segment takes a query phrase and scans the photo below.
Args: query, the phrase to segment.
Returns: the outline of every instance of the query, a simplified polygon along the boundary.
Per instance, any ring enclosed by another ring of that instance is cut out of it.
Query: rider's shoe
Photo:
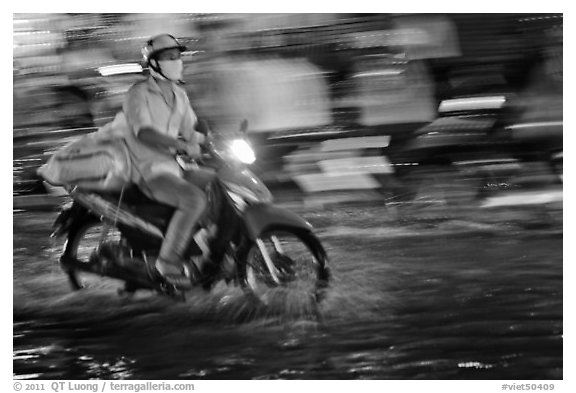
[[[156,269],[166,282],[180,289],[190,289],[193,285],[189,271],[188,274],[183,264],[178,264],[170,263],[166,261],[158,258],[155,265]]]
[[[220,269],[220,265],[215,263],[211,261],[206,261],[202,264],[200,282],[204,290],[209,291],[215,284],[219,277]]]

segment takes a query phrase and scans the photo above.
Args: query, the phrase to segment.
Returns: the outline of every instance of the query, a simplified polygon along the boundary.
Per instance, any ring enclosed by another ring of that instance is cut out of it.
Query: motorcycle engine
[[[109,262],[117,265],[121,267],[125,267],[130,265],[134,263],[133,251],[122,241],[111,241],[106,241],[101,244],[99,250],[99,255],[104,258]]]

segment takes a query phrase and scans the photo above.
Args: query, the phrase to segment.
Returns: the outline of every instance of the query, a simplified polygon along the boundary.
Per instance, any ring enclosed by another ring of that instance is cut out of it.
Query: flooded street
[[[64,391],[63,387],[40,382],[73,380],[70,391],[93,385],[97,389],[144,391],[134,383],[84,384],[83,380],[184,381],[187,389],[199,380],[227,380],[227,389],[240,390],[237,380],[322,380],[319,393],[329,393],[325,382],[347,380],[425,381],[424,393],[437,381],[460,381],[480,389],[484,380],[500,391],[550,390],[570,377],[569,362],[564,363],[565,324],[564,289],[574,285],[564,272],[563,211],[563,9],[500,12],[451,10],[429,3],[434,12],[342,12],[325,7],[278,13],[254,8],[196,12],[196,3],[182,12],[36,12],[13,12],[12,140],[13,230],[12,291],[12,389]],[[199,280],[209,287],[213,264],[200,262],[208,255],[225,257],[221,276],[238,285],[219,283],[208,293],[200,287],[193,261],[209,276]],[[57,226],[72,233],[60,266],[65,239],[50,238],[58,206],[75,200]],[[129,283],[89,274],[88,270],[126,279]],[[183,296],[179,289],[192,282],[198,284]]]
[[[458,220],[408,223],[384,219],[382,209],[352,208],[303,213],[316,226],[329,254],[334,279],[328,297],[319,310],[321,317],[296,318],[276,310],[262,310],[246,299],[238,289],[218,286],[213,293],[193,292],[184,304],[143,292],[132,298],[120,297],[109,282],[96,283],[85,291],[73,292],[57,263],[62,243],[48,238],[55,213],[14,212],[14,295],[13,362],[15,379],[447,379],[563,379],[562,342],[563,327],[562,302],[562,231],[557,226],[519,225],[515,222],[489,224]]]

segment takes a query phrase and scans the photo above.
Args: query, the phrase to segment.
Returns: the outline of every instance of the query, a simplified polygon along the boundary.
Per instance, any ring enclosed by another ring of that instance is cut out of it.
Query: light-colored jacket
[[[138,138],[138,132],[143,127],[149,126],[174,138],[180,136],[189,143],[198,144],[198,137],[194,128],[197,121],[197,117],[192,109],[185,91],[181,88],[174,84],[171,85],[175,98],[171,107],[153,76],[144,81],[136,83],[128,92],[123,105],[123,111],[126,123],[129,131],[125,137],[132,163],[132,181],[139,184],[160,174],[165,173],[180,175],[180,168],[175,160],[172,152],[162,152],[147,145]]]

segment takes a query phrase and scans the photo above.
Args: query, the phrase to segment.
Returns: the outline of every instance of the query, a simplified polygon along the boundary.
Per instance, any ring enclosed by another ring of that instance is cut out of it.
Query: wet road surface
[[[62,242],[48,239],[54,213],[14,213],[14,336],[13,366],[16,379],[453,379],[562,379],[562,223],[544,224],[540,216],[522,221],[523,214],[505,220],[501,216],[480,222],[457,217],[410,221],[392,219],[380,208],[349,208],[303,212],[317,228],[330,256],[334,280],[327,299],[321,306],[321,318],[292,317],[277,310],[259,310],[236,289],[219,286],[213,293],[195,292],[184,305],[143,292],[130,299],[118,296],[108,281],[81,292],[72,292],[57,262]]]

